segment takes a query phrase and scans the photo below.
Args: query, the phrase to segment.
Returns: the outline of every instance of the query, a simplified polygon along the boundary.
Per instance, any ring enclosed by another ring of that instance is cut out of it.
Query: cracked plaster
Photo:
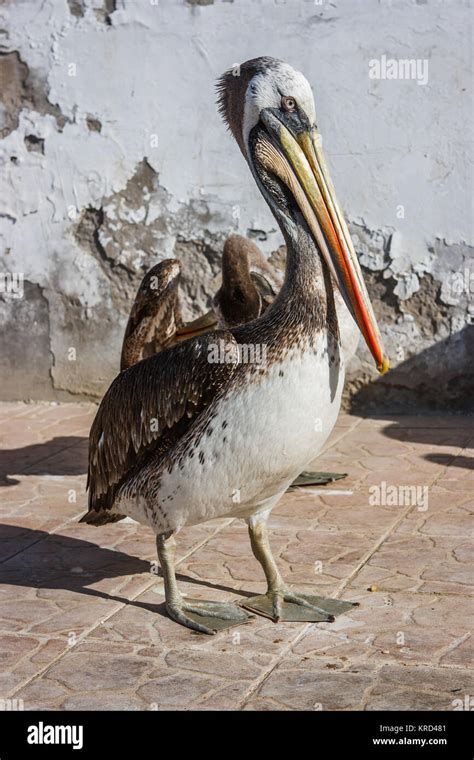
[[[120,341],[131,298],[144,271],[160,259],[176,255],[184,262],[183,290],[186,316],[193,317],[210,303],[225,235],[234,230],[254,237],[268,255],[280,249],[282,238],[241,157],[216,115],[213,86],[216,76],[235,62],[261,53],[284,57],[303,70],[314,87],[319,124],[336,188],[347,213],[393,364],[402,367],[378,384],[362,342],[349,374],[348,394],[369,404],[399,395],[407,406],[422,405],[428,377],[438,374],[438,401],[462,409],[466,398],[459,376],[472,359],[469,349],[472,334],[474,277],[468,186],[473,173],[464,125],[470,120],[468,10],[464,3],[341,2],[316,6],[306,2],[190,3],[162,0],[157,5],[126,0],[46,0],[41,5],[25,0],[1,9],[7,31],[0,48],[1,109],[0,270],[24,273],[27,304],[21,306],[0,295],[4,355],[8,356],[3,398],[98,398],[117,370]],[[424,88],[411,81],[370,80],[367,61],[382,54],[429,60],[429,82]],[[20,321],[31,319],[37,338],[25,372],[23,347],[29,331]],[[373,40],[373,14],[377,15],[378,38]],[[235,27],[246,28],[241,40],[235,40]],[[410,364],[418,354],[426,358]]]

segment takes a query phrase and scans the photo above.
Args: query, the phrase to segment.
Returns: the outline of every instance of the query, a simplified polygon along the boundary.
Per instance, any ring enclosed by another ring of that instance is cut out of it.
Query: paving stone
[[[204,637],[170,621],[164,608],[163,581],[157,571],[155,538],[149,529],[131,521],[96,528],[77,523],[86,508],[85,481],[88,431],[97,407],[90,404],[0,404],[0,487],[2,491],[0,545],[0,694],[24,699],[25,709],[210,710],[252,710],[455,709],[454,700],[472,692],[472,546],[473,476],[473,419],[446,416],[361,418],[342,414],[320,457],[308,467],[314,471],[347,472],[347,478],[324,487],[299,489],[285,495],[269,520],[270,541],[283,576],[294,589],[343,596],[362,605],[329,624],[274,623],[261,617],[212,637]],[[185,597],[239,602],[266,589],[263,573],[251,552],[246,526],[237,520],[214,521],[182,530],[178,538],[178,581]],[[382,485],[427,487],[427,510],[400,495],[396,506],[372,503],[370,496]]]
[[[177,672],[150,681],[138,689],[138,693],[145,704],[149,705],[149,709],[188,709],[197,700],[211,693],[216,687],[216,681],[212,678],[192,673],[181,673]]]
[[[134,656],[108,654],[105,645],[101,655],[88,652],[73,651],[66,657],[49,668],[47,675],[48,680],[57,681],[70,689],[77,691],[108,690],[116,688],[120,683],[120,689],[135,686],[139,680],[151,666],[150,662]]]
[[[231,653],[226,653],[218,654],[212,651],[187,650],[186,652],[178,650],[172,650],[166,655],[165,660],[167,664],[171,667],[194,671],[207,674],[207,673],[233,679],[250,680],[259,676],[261,669],[257,666],[252,666],[242,655]]]
[[[302,663],[304,667],[297,667],[293,671],[291,660],[284,669],[276,668],[258,691],[257,696],[261,698],[269,697],[284,708],[295,710],[355,710],[362,708],[365,690],[371,685],[371,679],[369,675],[365,674],[338,672],[333,669],[325,668],[324,663],[312,661]]]
[[[87,694],[81,694],[69,697],[59,702],[57,709],[63,710],[80,711],[84,710],[97,711],[140,711],[146,709],[145,703],[141,700],[132,695],[116,693],[107,693],[103,692],[99,695],[91,693]]]

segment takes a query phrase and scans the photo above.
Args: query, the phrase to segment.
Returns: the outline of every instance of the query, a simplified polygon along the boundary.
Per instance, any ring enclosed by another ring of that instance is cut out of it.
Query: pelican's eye
[[[281,101],[281,107],[283,111],[288,112],[292,112],[296,110],[296,102],[294,98],[290,96],[282,96]]]

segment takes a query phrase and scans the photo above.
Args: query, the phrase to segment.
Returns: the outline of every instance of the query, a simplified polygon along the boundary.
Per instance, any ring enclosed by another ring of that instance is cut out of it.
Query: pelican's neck
[[[234,301],[242,307],[247,306],[250,311],[255,311],[255,315],[259,313],[260,299],[257,290],[250,274],[250,267],[248,253],[244,250],[240,259],[236,257],[231,258],[223,256],[221,297],[229,301]]]
[[[285,234],[287,252],[285,278],[282,290],[285,294],[286,299],[295,300],[326,300],[326,290],[324,286],[324,265],[319,252],[308,230],[302,225],[297,225],[297,236]]]
[[[259,319],[244,325],[232,331],[237,340],[243,343],[264,342],[278,358],[282,350],[296,344],[303,348],[314,345],[315,338],[323,332],[328,331],[339,342],[339,332],[331,276],[304,221],[290,233],[281,224],[287,247],[286,269],[284,283],[278,295],[271,305]]]
[[[250,275],[249,257],[247,251],[243,249],[237,249],[236,251],[234,246],[226,245],[222,261],[222,275],[223,285],[228,289],[237,286],[242,287],[246,290],[254,288]]]
[[[328,309],[333,302],[332,282],[326,265],[304,220],[300,218],[295,226],[289,231],[283,223],[281,226],[287,248],[286,267],[284,283],[274,305],[279,310],[296,314],[305,322],[309,316],[319,326],[326,322],[328,315]]]

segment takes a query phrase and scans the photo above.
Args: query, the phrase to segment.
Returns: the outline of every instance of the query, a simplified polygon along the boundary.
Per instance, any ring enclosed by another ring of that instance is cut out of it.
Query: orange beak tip
[[[390,365],[389,360],[387,356],[384,356],[382,361],[381,363],[377,365],[377,369],[380,374],[383,375],[387,373],[390,367]]]

